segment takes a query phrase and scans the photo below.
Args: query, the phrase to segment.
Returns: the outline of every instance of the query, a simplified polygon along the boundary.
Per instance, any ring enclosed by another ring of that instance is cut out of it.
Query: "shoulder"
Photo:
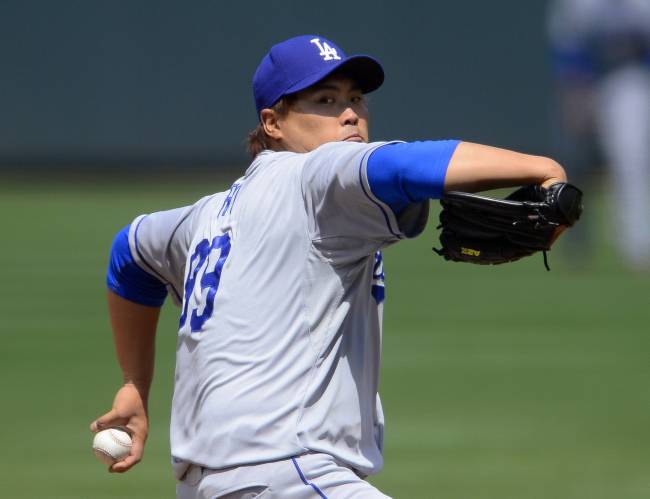
[[[255,158],[247,169],[244,176],[241,180],[247,182],[260,177],[268,178],[270,176],[274,178],[290,175],[300,169],[304,162],[306,154],[284,151],[277,151],[265,150],[257,156]]]
[[[388,142],[357,143],[353,142],[331,142],[323,145],[307,154],[304,163],[306,169],[319,170],[327,169],[332,170],[337,170],[341,168],[353,167],[358,168],[362,166],[369,157],[371,152],[387,143]]]
[[[315,158],[323,156],[330,156],[361,155],[387,143],[384,141],[364,143],[339,141],[324,144],[309,153],[308,156]]]

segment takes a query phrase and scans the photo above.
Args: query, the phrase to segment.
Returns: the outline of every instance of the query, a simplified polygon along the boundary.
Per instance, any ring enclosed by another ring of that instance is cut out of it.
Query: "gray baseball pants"
[[[177,486],[177,499],[328,499],[390,499],[330,455],[319,453],[310,453],[280,461],[219,470],[214,470],[192,465]]]

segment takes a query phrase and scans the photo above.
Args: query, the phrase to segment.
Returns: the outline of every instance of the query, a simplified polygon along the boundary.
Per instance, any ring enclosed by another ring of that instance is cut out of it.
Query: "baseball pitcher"
[[[365,479],[383,466],[384,419],[378,390],[384,293],[382,248],[421,233],[427,221],[429,202],[452,190],[473,192],[492,188],[535,184],[540,192],[567,179],[562,167],[550,159],[454,140],[415,142],[369,142],[369,112],[365,95],[381,86],[385,74],[378,60],[365,55],[346,55],[339,46],[319,35],[297,36],[273,46],[260,63],[252,80],[258,123],[247,139],[253,162],[228,191],[209,195],[189,206],[137,217],[114,238],[107,278],[109,309],[124,383],[115,396],[112,409],[91,424],[92,431],[121,424],[130,430],[135,441],[130,456],[112,466],[111,471],[124,473],[140,461],[147,434],[147,396],[153,372],[155,331],[160,308],[168,293],[180,309],[171,428],[171,450],[179,498],[387,498]],[[558,231],[571,222],[557,222]],[[413,95],[413,105],[424,105]]]

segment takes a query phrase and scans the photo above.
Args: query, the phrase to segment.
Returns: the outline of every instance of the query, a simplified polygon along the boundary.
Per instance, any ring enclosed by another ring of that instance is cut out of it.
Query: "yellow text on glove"
[[[473,249],[469,248],[461,247],[461,254],[469,256],[473,256],[476,257],[480,256],[480,251],[478,250]]]

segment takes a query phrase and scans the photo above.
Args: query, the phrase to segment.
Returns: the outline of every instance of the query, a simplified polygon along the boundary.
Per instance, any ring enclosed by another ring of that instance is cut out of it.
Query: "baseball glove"
[[[543,251],[545,267],[549,270],[546,253],[563,230],[577,222],[582,212],[582,192],[576,187],[567,183],[556,183],[547,188],[536,185],[530,185],[519,188],[504,199],[498,199],[462,192],[453,191],[445,194],[441,200],[442,210],[440,214],[440,249],[432,249],[447,260],[483,264],[500,264],[515,261],[538,252]]]

